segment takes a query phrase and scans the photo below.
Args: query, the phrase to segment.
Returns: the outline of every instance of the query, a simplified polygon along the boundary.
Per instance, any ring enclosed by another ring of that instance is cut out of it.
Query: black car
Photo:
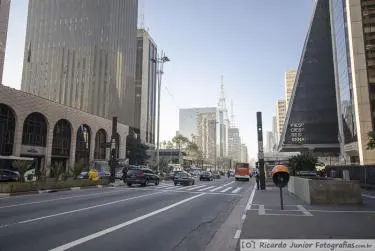
[[[174,177],[174,185],[177,186],[178,184],[183,185],[194,185],[195,183],[195,181],[193,177],[189,173],[185,172],[178,172]]]
[[[150,183],[155,183],[153,184],[158,185],[160,180],[159,176],[154,173],[151,169],[145,168],[140,168],[138,169],[129,169],[126,174],[127,175],[123,177],[124,182],[129,186],[133,184],[141,184],[142,186],[146,186]]]
[[[205,171],[206,172],[202,172],[200,175],[200,179],[199,177],[200,181],[206,180],[211,181],[214,179],[214,178],[211,172]]]

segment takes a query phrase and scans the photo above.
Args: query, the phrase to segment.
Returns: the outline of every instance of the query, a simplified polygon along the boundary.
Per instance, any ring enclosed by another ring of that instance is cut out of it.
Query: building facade
[[[2,84],[3,72],[6,46],[8,29],[9,15],[10,11],[11,0],[4,0],[0,1],[0,84]]]
[[[284,79],[285,91],[286,109],[288,108],[289,103],[290,99],[293,89],[296,77],[297,71],[295,70],[290,70],[286,72],[285,73]]]
[[[337,113],[337,104],[332,46],[329,1],[323,0],[318,0],[315,4],[312,18],[309,29],[307,33],[296,77],[295,86],[292,93],[279,145],[279,150],[285,152],[300,152],[309,151],[315,153],[318,157],[327,156],[335,156],[339,155],[339,146],[338,137],[339,135]]]
[[[266,147],[265,151],[268,152],[272,152],[274,149],[274,145],[275,145],[273,133],[271,131],[267,131],[266,134]]]
[[[37,159],[39,168],[44,168],[48,171],[50,166],[56,162],[60,162],[66,167],[71,167],[78,162],[87,165],[94,159],[109,159],[110,152],[105,143],[110,141],[112,130],[112,121],[66,106],[51,101],[25,92],[16,90],[5,86],[0,86],[0,156],[11,156],[32,157]],[[117,136],[115,134],[118,144],[116,145],[118,158],[124,159],[126,155],[126,139],[129,132],[129,127],[118,122]]]
[[[105,118],[118,117],[120,123],[135,127],[134,113],[135,109],[135,81],[137,18],[138,0],[98,0],[94,3],[90,0],[77,1],[73,0],[34,0],[29,2],[22,82],[22,90],[89,113]]]
[[[157,88],[156,77],[157,73],[156,64],[151,61],[157,58],[157,46],[147,31],[139,28],[137,38],[137,49],[136,72],[135,82],[136,86],[135,107],[135,126],[140,132],[141,141],[146,144],[155,145],[155,134],[156,112],[156,96]]]
[[[332,41],[334,54],[335,72],[335,76],[338,100],[338,113],[341,149],[341,154],[346,163],[375,164],[375,151],[367,150],[368,132],[375,130],[375,42],[374,38],[375,34],[374,26],[375,8],[374,1],[358,0],[351,1],[343,0],[330,0],[330,5],[332,32]]]
[[[230,158],[236,162],[240,162],[241,160],[241,140],[239,130],[238,128],[229,128],[228,131],[229,131],[228,134],[229,135],[228,139],[229,153],[228,152],[229,158]]]
[[[199,114],[204,113],[213,113],[217,114],[217,110],[219,110],[215,107],[206,107],[202,108],[189,108],[179,109],[179,134],[180,134],[186,137],[190,140],[192,140],[193,135],[198,135],[197,124]]]
[[[272,119],[272,132],[274,140],[273,150],[274,152],[277,148],[279,141],[277,131],[277,121],[276,116],[273,116]]]
[[[285,120],[286,112],[286,101],[284,100],[279,100],[277,101],[276,110],[276,122],[277,128],[276,126],[277,132],[277,138],[280,139],[281,133],[282,135]]]
[[[248,163],[249,161],[248,154],[248,150],[246,145],[245,144],[241,144],[241,162],[244,163]]]
[[[197,128],[198,136],[196,140],[197,144],[199,148],[202,152],[203,157],[213,163],[216,163],[217,155],[217,149],[216,145],[217,137],[216,130],[217,132],[216,116],[216,112],[209,113],[199,113],[197,120]]]

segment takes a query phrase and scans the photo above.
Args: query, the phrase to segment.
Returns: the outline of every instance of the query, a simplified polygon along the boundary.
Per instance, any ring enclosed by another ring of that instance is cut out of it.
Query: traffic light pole
[[[262,119],[262,114],[261,112],[257,112],[257,125],[258,145],[258,156],[259,168],[260,188],[261,190],[265,190],[266,188],[265,179],[264,160],[263,142],[263,138]]]

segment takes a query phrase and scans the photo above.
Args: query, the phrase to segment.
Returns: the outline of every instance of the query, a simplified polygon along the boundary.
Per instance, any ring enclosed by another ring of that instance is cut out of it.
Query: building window
[[[56,124],[54,128],[53,136],[52,151],[52,156],[62,157],[69,158],[70,154],[71,142],[71,135],[72,131],[71,127],[70,122],[64,119],[60,119]]]
[[[88,125],[81,125],[78,130],[77,132],[76,145],[76,150],[75,159],[76,163],[79,163],[84,165],[87,166],[89,165],[90,155],[91,135],[91,131]]]
[[[23,129],[22,145],[46,147],[47,129],[47,120],[43,114],[36,112],[31,114],[25,119]]]
[[[95,147],[94,158],[97,159],[103,160],[106,159],[106,147],[107,137],[106,133],[104,129],[100,129],[96,134],[95,141]]]
[[[15,115],[12,109],[8,106],[4,104],[0,104],[0,155],[7,156],[8,156],[12,155],[13,149],[14,140],[15,124]]]

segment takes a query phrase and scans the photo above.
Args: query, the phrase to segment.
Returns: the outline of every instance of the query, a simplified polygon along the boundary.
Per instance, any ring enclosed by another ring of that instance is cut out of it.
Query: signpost
[[[113,183],[115,182],[116,162],[117,153],[116,150],[116,146],[118,142],[116,142],[117,138],[116,136],[117,134],[117,117],[113,117],[112,124],[112,133],[110,145],[111,149],[110,153],[111,153],[109,164],[110,164],[110,182]]]
[[[257,125],[258,145],[258,156],[259,168],[260,184],[260,188],[261,190],[265,190],[266,189],[265,178],[264,161],[263,142],[263,138],[262,119],[262,114],[261,112],[257,112]]]

